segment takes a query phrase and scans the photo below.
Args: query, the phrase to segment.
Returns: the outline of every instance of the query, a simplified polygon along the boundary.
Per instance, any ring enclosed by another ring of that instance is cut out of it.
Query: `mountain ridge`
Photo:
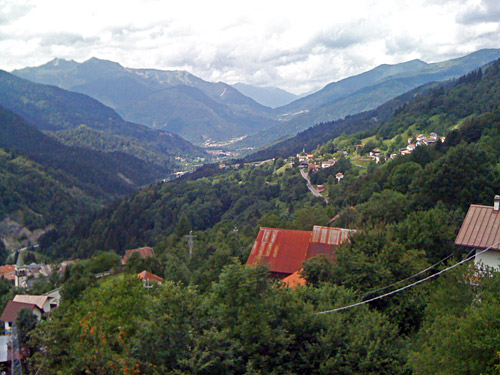
[[[156,69],[139,69],[125,68],[118,63],[92,58],[82,63],[64,62],[64,69],[59,69],[62,63],[54,60],[39,67],[16,70],[13,74],[32,81],[58,85],[66,89],[87,94],[109,105],[128,120],[134,122],[138,121],[154,128],[168,131],[172,119],[168,112],[175,111],[180,115],[177,124],[183,123],[182,130],[178,134],[198,144],[203,144],[204,140],[226,141],[250,132],[255,132],[278,123],[273,117],[272,109],[261,105],[252,99],[245,96],[231,86],[221,82],[217,83],[207,82],[185,71],[164,71]],[[158,96],[163,91],[180,86],[195,88],[212,100],[212,104],[193,115],[190,110],[199,100],[201,94],[189,89],[182,90],[185,98],[181,101],[163,101],[152,108],[148,103],[148,111],[144,112],[143,104],[137,103],[142,99],[143,103],[150,97]],[[224,125],[224,130],[220,130],[217,124],[229,121],[230,127]],[[204,123],[207,117],[216,118],[216,122]],[[194,125],[196,130],[190,129],[190,125]],[[199,124],[205,125],[201,130]],[[252,124],[251,128],[246,124]]]
[[[109,151],[122,151],[131,155],[135,156],[139,147],[145,161],[173,168],[173,157],[178,156],[186,157],[191,156],[207,157],[207,155],[202,149],[171,133],[152,129],[146,126],[125,121],[112,109],[84,94],[72,92],[52,86],[34,83],[0,70],[0,104],[18,114],[43,131],[54,132],[74,129],[83,124],[108,136],[124,138],[135,146],[130,148],[122,142],[117,142],[117,149],[103,149],[97,142],[95,149]]]

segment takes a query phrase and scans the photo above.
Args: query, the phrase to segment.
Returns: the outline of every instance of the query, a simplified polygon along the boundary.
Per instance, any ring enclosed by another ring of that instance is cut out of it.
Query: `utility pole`
[[[194,236],[192,232],[192,230],[191,229],[189,235],[184,236],[188,238],[189,257],[189,259],[191,259],[193,250],[194,242],[194,238],[198,237],[196,236]]]
[[[18,338],[16,323],[13,321],[11,339],[10,341],[11,345],[11,375],[22,375],[21,355],[20,354]]]

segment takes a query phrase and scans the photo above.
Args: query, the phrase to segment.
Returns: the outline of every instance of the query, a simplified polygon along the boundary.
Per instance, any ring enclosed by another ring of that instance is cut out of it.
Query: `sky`
[[[500,48],[500,0],[494,0],[299,0],[255,0],[249,1],[227,0],[176,0],[0,0],[0,69],[9,71],[29,66],[38,66],[58,57],[82,62],[92,57],[115,61],[126,67],[172,70],[185,70],[205,80],[233,84],[239,82],[261,86],[275,86],[297,94],[317,90],[329,83],[369,70],[381,64],[393,64],[418,58],[429,63],[462,56],[483,48]]]

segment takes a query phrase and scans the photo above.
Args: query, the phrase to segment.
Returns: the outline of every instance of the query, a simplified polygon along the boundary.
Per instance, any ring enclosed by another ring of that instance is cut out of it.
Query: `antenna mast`
[[[184,236],[188,238],[189,257],[189,259],[191,259],[193,250],[194,242],[194,238],[198,237],[196,236],[194,236],[192,232],[192,230],[191,229],[189,235]]]

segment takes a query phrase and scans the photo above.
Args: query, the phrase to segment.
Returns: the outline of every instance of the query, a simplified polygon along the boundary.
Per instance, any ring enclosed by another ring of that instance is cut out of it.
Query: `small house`
[[[423,134],[419,134],[416,138],[417,143],[418,142],[421,142],[425,140],[426,140],[426,136]]]
[[[18,302],[37,305],[36,306],[44,313],[48,313],[51,309],[51,299],[49,296],[45,295],[16,295],[13,300],[14,302]]]
[[[3,311],[0,317],[0,321],[4,322],[5,331],[9,333],[11,332],[12,326],[15,322],[19,314],[22,309],[27,309],[33,313],[36,317],[39,322],[41,320],[42,312],[40,308],[35,305],[37,304],[9,301]]]
[[[476,253],[475,264],[494,268],[500,271],[500,195],[494,197],[494,206],[475,205],[471,205],[462,224],[461,228],[455,240],[455,244],[475,249]],[[487,252],[483,251],[489,249]]]
[[[137,275],[138,278],[143,281],[143,283],[146,288],[150,287],[154,284],[162,285],[163,280],[164,279],[148,271],[145,270],[143,271]]]

